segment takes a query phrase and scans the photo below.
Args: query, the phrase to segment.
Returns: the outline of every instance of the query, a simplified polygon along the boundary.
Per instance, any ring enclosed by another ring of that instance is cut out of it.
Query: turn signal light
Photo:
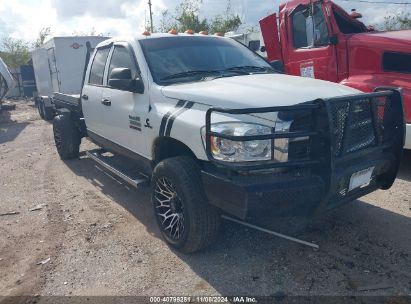
[[[209,34],[208,31],[200,31],[199,34],[202,35],[208,35]]]
[[[193,35],[194,33],[194,31],[190,29],[189,29],[184,32],[187,34]]]
[[[171,29],[168,33],[173,35],[177,35],[178,33],[176,29]]]
[[[145,31],[141,34],[145,36],[149,36],[152,34],[148,31]]]

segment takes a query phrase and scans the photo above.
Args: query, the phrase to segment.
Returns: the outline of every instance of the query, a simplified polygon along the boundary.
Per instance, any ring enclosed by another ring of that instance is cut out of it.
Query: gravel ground
[[[51,123],[40,120],[32,101],[19,101],[16,110],[1,112],[0,119],[0,213],[19,213],[0,216],[0,295],[217,295],[381,295],[390,296],[411,294],[411,153],[405,153],[399,177],[391,190],[376,192],[326,215],[320,229],[300,232],[298,237],[321,245],[318,251],[228,222],[224,223],[218,241],[204,252],[187,256],[173,251],[162,242],[152,211],[148,190],[137,191],[128,187],[99,168],[94,162],[83,155],[77,160],[64,162],[59,159],[54,147]],[[272,222],[265,225],[287,234],[287,227]],[[92,147],[92,143],[83,140],[82,151]]]

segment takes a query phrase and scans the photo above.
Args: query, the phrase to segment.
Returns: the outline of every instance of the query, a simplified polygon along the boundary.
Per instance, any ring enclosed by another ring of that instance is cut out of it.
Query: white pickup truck
[[[94,51],[87,68],[81,96],[56,94],[54,102],[60,107],[53,123],[54,136],[58,153],[62,159],[78,158],[81,138],[87,137],[103,149],[86,152],[102,166],[135,187],[151,185],[153,207],[162,235],[169,245],[185,253],[197,251],[208,245],[218,232],[221,215],[226,214],[241,219],[257,219],[260,214],[275,216],[310,214],[336,207],[376,190],[390,188],[396,178],[404,142],[405,129],[401,90],[391,88],[382,88],[372,94],[363,94],[351,88],[328,82],[279,74],[263,58],[232,39],[207,35],[171,34],[154,34],[128,38],[110,39],[100,43]]]

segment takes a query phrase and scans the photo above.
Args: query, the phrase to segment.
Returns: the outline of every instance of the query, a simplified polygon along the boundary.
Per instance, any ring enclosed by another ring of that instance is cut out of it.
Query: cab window
[[[105,48],[102,48],[97,50],[96,54],[94,57],[91,69],[88,83],[94,85],[103,85],[103,79],[106,61],[110,50],[109,46]]]
[[[121,46],[115,46],[113,52],[110,63],[108,75],[108,79],[110,79],[111,74],[114,68],[127,68],[131,70],[131,72],[133,79],[137,77],[138,75],[136,65],[132,56],[128,50],[125,47]]]
[[[329,34],[327,26],[325,17],[322,9],[321,4],[318,3],[313,6],[314,9],[312,14],[311,11],[311,7],[305,7],[303,6],[295,11],[292,16],[293,42],[295,48],[299,48],[316,47],[323,46],[329,44]]]
[[[385,52],[383,56],[383,67],[384,71],[389,72],[394,72],[399,73],[410,74],[411,72],[411,54],[402,53],[390,52]]]
[[[335,8],[333,8],[333,14],[336,22],[340,31],[344,34],[351,34],[367,32],[368,30],[366,26],[361,22],[357,20],[353,20],[350,15],[343,11]]]

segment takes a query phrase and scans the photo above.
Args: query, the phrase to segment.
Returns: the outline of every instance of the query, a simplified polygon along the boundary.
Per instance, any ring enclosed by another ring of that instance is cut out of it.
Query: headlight
[[[230,162],[239,162],[256,161],[271,160],[272,156],[272,149],[271,140],[236,141],[229,140],[218,137],[211,137],[211,151],[215,159]],[[265,126],[256,124],[242,123],[222,123],[211,125],[211,131],[229,135],[240,136],[267,135],[272,133],[272,128]],[[203,136],[205,136],[204,131],[203,129]]]

